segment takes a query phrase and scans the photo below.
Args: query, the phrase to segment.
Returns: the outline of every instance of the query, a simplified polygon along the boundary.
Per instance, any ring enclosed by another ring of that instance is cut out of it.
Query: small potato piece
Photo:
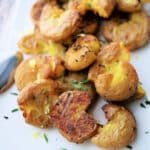
[[[32,56],[29,58],[25,60],[17,67],[15,75],[15,82],[18,89],[20,90],[26,86],[27,84],[32,82],[38,79],[48,79],[52,78],[54,79],[60,77],[64,74],[64,70],[65,70],[63,63],[61,59],[56,57],[52,57],[44,55],[35,55],[37,56]]]
[[[56,88],[57,84],[54,81],[50,80],[39,80],[29,84],[24,88],[23,89],[19,95],[18,99],[18,103],[20,108],[23,112],[23,116],[24,116],[26,122],[35,126],[42,128],[47,128],[51,126],[52,125],[49,114],[50,113],[53,106],[55,104],[58,97],[58,93],[56,92]]]
[[[91,99],[90,95],[86,92],[76,91],[68,91],[59,96],[58,102],[57,102],[53,108],[51,114],[50,112],[51,119],[55,127],[58,128],[58,129],[62,135],[70,141],[73,142],[77,143],[81,143],[93,136],[95,134],[97,127],[96,121],[94,120],[92,116],[91,116],[85,112],[87,108],[90,104],[91,103]]]
[[[131,12],[129,13],[141,10],[142,6],[140,1],[138,0],[117,0],[117,6],[119,10],[126,12]]]
[[[103,109],[106,115],[106,117],[109,116],[108,120],[109,119],[110,120],[107,124],[102,127],[99,127],[98,129],[98,133],[93,137],[91,141],[98,146],[107,149],[119,149],[124,147],[128,145],[134,140],[136,133],[136,124],[135,120],[133,116],[128,110],[123,107],[116,106],[114,105],[109,105],[109,104],[105,106],[104,105]]]
[[[43,38],[36,35],[36,33],[32,33],[34,34],[25,35],[27,36],[22,37],[18,43],[18,46],[24,53],[29,54],[36,54],[45,53],[51,56],[56,56],[61,58],[64,59],[65,48],[62,44],[54,42],[50,40],[47,40]]]
[[[50,7],[52,6],[47,4],[43,9],[40,20],[39,24],[39,28],[42,35],[46,37],[51,39],[52,40],[57,42],[61,42],[65,40],[69,37],[75,32],[77,28],[80,24],[80,15],[77,11],[73,10],[67,10],[65,11],[57,7]]]
[[[72,9],[78,10],[81,14],[85,14],[87,10],[92,10],[94,12],[99,14],[99,16],[106,18],[108,18],[111,14],[115,6],[116,2],[115,0],[91,0],[93,1],[85,0],[73,0],[75,1],[71,1],[69,5],[69,8]]]
[[[128,62],[129,60],[129,53],[122,43],[111,43],[111,44],[104,46],[101,50],[98,56],[98,58],[96,64],[89,70],[88,79],[94,81],[96,89],[97,92],[104,98],[111,101],[121,101],[126,100],[130,97],[133,96],[136,91],[138,83],[138,77],[136,72],[132,65]]]
[[[33,5],[31,9],[30,15],[32,20],[35,25],[38,25],[41,15],[42,12],[45,5],[48,3],[52,6],[57,6],[57,4],[56,0],[50,0],[52,1],[46,0],[37,0]]]
[[[65,55],[65,64],[68,70],[73,71],[78,71],[86,68],[93,63],[96,59],[98,53],[100,49],[100,43],[97,38],[92,35],[86,35],[82,37],[79,37],[76,41],[68,50]]]
[[[145,12],[141,11],[137,12],[136,12],[129,15],[129,20],[124,19],[124,21],[121,21],[121,18],[119,18],[113,19],[109,21],[105,24],[104,23],[104,27],[102,27],[101,32],[106,40],[116,42],[123,42],[130,50],[134,50],[143,46],[147,43],[149,38],[149,34],[148,29],[149,31],[148,22],[148,17]]]

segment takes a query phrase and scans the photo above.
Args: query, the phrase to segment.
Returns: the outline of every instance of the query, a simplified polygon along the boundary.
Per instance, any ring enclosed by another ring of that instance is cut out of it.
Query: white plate
[[[79,145],[69,142],[60,135],[56,129],[39,129],[29,125],[25,123],[20,111],[12,113],[11,110],[15,108],[18,108],[16,100],[16,96],[9,94],[12,92],[17,92],[16,86],[12,86],[8,91],[0,95],[0,149],[7,150],[29,150],[33,149],[40,150],[61,150],[61,148],[65,148],[68,150],[84,150],[82,149],[91,150],[99,150],[101,149],[93,145],[88,141],[83,144],[79,144]],[[6,27],[1,37],[0,52],[0,62],[10,55],[14,53],[18,49],[16,45],[19,38],[25,33],[29,32],[32,27],[32,24],[29,18],[29,11],[32,4],[34,0],[25,0],[27,1],[16,0],[14,7],[12,12],[11,10],[9,22]],[[129,105],[129,109],[133,112],[137,122],[137,137],[135,141],[131,144],[134,150],[147,150],[150,146],[150,141],[149,143],[150,135],[150,105],[145,108],[140,107],[140,103],[145,101],[138,101]],[[150,79],[149,81],[150,75],[150,44],[141,50],[136,51],[132,53],[132,57],[131,62],[135,67],[138,73],[140,81],[142,82],[143,86],[147,93],[147,98],[148,96],[150,100]],[[99,113],[101,103],[99,103],[95,106],[95,110],[93,113],[97,118],[101,119],[102,115],[103,114],[99,115],[98,111]],[[46,143],[43,137],[44,132],[48,137],[49,141],[50,142]],[[10,118],[8,120],[4,119],[4,116],[8,116]],[[38,134],[36,138],[35,138],[34,134]]]

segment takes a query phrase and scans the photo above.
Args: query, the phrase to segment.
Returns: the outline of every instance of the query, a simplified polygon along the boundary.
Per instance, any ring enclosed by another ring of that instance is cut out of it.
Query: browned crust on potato
[[[58,97],[57,87],[57,83],[51,80],[38,80],[34,82],[27,85],[20,93],[18,99],[18,104],[20,108],[23,112],[23,115],[26,122],[35,126],[42,128],[47,128],[51,126],[52,125],[49,114],[50,113],[53,106],[56,102]]]
[[[92,116],[89,115],[85,112],[88,106],[90,105],[91,101],[91,97],[87,92],[75,91],[68,91],[59,96],[58,102],[57,102],[52,111],[50,115],[51,117],[51,119],[55,127],[59,130],[62,135],[70,141],[73,142],[77,143],[81,143],[93,136],[95,134],[97,127],[97,125],[95,121]]]
[[[124,147],[128,145],[135,139],[136,133],[136,122],[133,116],[128,110],[123,107],[121,107],[114,105],[109,105],[109,104],[103,107],[103,108],[106,113],[107,111],[106,117],[108,116],[107,114],[111,115],[109,117],[110,121],[105,125],[103,127],[99,127],[98,129],[98,133],[92,138],[92,143],[93,143],[100,147],[108,149],[119,149]]]

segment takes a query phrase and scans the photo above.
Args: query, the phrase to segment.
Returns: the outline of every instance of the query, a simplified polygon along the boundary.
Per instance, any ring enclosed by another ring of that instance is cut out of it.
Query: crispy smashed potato
[[[53,40],[53,41],[60,42],[65,40],[73,34],[76,30],[80,24],[80,19],[81,21],[80,14],[75,10],[68,10],[64,11],[64,10],[57,7],[52,7],[52,6],[48,4],[44,6],[40,19],[39,24],[39,28],[42,35]]]
[[[59,96],[58,102],[55,105],[50,113],[51,119],[55,127],[59,130],[62,135],[70,141],[73,142],[77,143],[81,143],[93,136],[95,134],[97,127],[96,121],[94,120],[92,116],[91,116],[85,112],[87,108],[90,104],[91,103],[91,99],[90,95],[86,92],[76,91],[68,91]]]
[[[142,6],[141,8],[141,2],[138,0],[117,0],[117,6],[120,11],[129,12],[133,12],[141,10]]]
[[[26,35],[20,39],[19,43],[18,41],[18,46],[24,53],[29,54],[39,54],[44,53],[45,55],[45,53],[51,56],[56,56],[61,58],[64,59],[65,48],[62,44],[54,42],[50,40],[47,40],[38,36],[34,33],[32,34]]]
[[[121,42],[125,43],[125,44],[130,50],[134,50],[143,46],[147,43],[149,38],[148,29],[148,16],[144,13],[146,12],[140,11],[141,12],[136,12],[129,15],[129,19],[127,22],[126,18],[123,22],[121,18],[116,18],[109,21],[101,28],[101,32],[102,34],[108,41]]]
[[[92,10],[94,12],[99,14],[99,16],[106,18],[108,18],[112,12],[115,6],[116,2],[115,0],[91,0],[93,1],[85,0],[73,0],[75,1],[71,1],[69,5],[69,8],[72,9],[78,10],[81,14],[85,14],[87,10]]]
[[[69,48],[65,55],[65,64],[68,70],[73,71],[78,71],[86,68],[93,63],[96,59],[98,53],[100,49],[100,43],[97,38],[92,35],[85,35],[83,36],[78,38],[74,44]]]
[[[134,140],[136,133],[136,124],[135,120],[133,116],[128,110],[123,107],[116,106],[114,105],[108,105],[110,104],[103,106],[103,109],[109,121],[107,124],[102,127],[99,127],[98,129],[98,133],[93,137],[91,141],[98,146],[103,148],[110,149],[119,149],[124,147],[128,145]]]
[[[44,55],[35,55],[37,56],[32,56],[29,58],[25,60],[20,64],[16,70],[15,77],[15,82],[18,89],[20,90],[26,86],[28,84],[38,79],[47,79],[52,78],[54,79],[60,77],[64,74],[64,70],[65,70],[62,60],[56,57],[52,57]]]
[[[97,92],[104,98],[111,101],[121,101],[125,100],[134,95],[134,92],[135,94],[138,83],[138,77],[136,72],[132,65],[129,62],[129,53],[122,43],[111,43],[111,44],[104,46],[103,47],[100,52],[98,56],[96,64],[91,68],[89,72],[88,79],[94,81],[96,89]]]
[[[18,99],[18,103],[20,108],[23,112],[23,116],[24,116],[26,122],[35,126],[42,128],[47,128],[51,126],[52,125],[49,114],[50,113],[53,106],[55,104],[58,97],[57,89],[56,91],[57,86],[55,82],[51,80],[39,80],[29,84],[24,88],[23,89],[19,95]]]

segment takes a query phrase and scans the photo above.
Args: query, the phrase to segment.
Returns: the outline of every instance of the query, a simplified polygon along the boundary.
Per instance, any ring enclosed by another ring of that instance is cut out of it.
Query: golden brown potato
[[[75,1],[71,1],[69,5],[69,8],[72,9],[78,10],[81,14],[85,14],[87,10],[92,10],[94,12],[99,14],[99,16],[106,18],[108,18],[111,14],[115,6],[116,2],[115,0],[91,0],[93,1],[85,0],[73,0]]]
[[[35,55],[37,56],[32,56],[29,58],[25,60],[17,67],[15,75],[15,82],[18,89],[20,90],[26,86],[28,84],[38,79],[44,79],[55,78],[53,79],[60,77],[64,74],[64,70],[65,70],[62,60],[56,57],[52,57],[44,55]]]
[[[20,39],[19,43],[18,41],[18,46],[24,53],[29,54],[39,54],[44,53],[45,55],[45,53],[51,56],[56,56],[61,58],[64,59],[65,48],[62,44],[54,42],[50,40],[45,39],[36,35],[36,33],[31,33],[33,34],[26,35]]]
[[[56,88],[57,88],[57,84],[53,81],[51,80],[47,80],[41,79],[43,80],[38,80],[34,82],[29,84],[24,88],[23,89],[19,95],[18,99],[18,103],[20,108],[23,112],[23,116],[24,116],[26,122],[35,126],[42,128],[47,128],[51,126],[52,125],[52,121],[51,123],[50,118],[49,113],[50,113],[53,106],[55,104],[58,97],[58,94]]]
[[[135,70],[132,65],[128,62],[129,60],[129,53],[122,43],[111,43],[111,44],[104,46],[103,47],[100,52],[98,56],[96,64],[91,68],[89,72],[88,79],[94,81],[96,89],[99,95],[106,99],[110,101],[121,101],[126,100],[130,97],[133,96],[136,91],[136,90],[138,83],[138,76]]]
[[[86,13],[85,17],[84,15],[79,26],[72,36],[71,36],[66,40],[63,42],[64,45],[68,47],[70,47],[79,36],[82,36],[82,34],[94,34],[96,31],[98,27],[98,22],[96,16],[89,12],[90,13]]]
[[[91,103],[91,99],[90,95],[86,92],[78,91],[68,91],[59,96],[58,102],[55,105],[50,113],[51,119],[55,127],[59,130],[62,135],[70,141],[73,142],[77,143],[81,143],[93,136],[95,134],[97,127],[96,121],[94,120],[92,116],[91,116],[85,112],[87,108],[90,104]]]
[[[126,12],[133,12],[141,10],[142,6],[140,1],[138,0],[117,0],[117,6],[119,10]]]
[[[128,20],[121,21],[123,20],[119,18],[113,19],[109,21],[101,28],[101,32],[106,40],[111,41],[117,42],[121,42],[125,43],[125,44],[130,50],[134,50],[143,46],[147,43],[149,38],[148,29],[148,18],[145,12],[141,11],[140,12],[136,12],[129,15],[129,20],[127,21]]]
[[[44,6],[48,3],[53,6],[56,6],[57,5],[57,1],[55,0],[50,0],[52,1],[46,0],[37,0],[33,5],[31,9],[30,15],[32,20],[35,25],[38,25],[42,11]]]
[[[53,41],[60,42],[65,40],[73,34],[76,30],[80,23],[80,15],[77,11],[73,10],[68,10],[64,11],[64,10],[57,7],[52,7],[52,6],[48,4],[44,6],[40,19],[39,26],[40,31],[42,35],[53,40]]]
[[[134,140],[136,133],[136,124],[135,120],[133,116],[128,110],[123,107],[116,106],[114,105],[108,105],[110,104],[103,106],[103,109],[106,115],[110,121],[105,125],[103,127],[99,127],[98,129],[98,133],[93,137],[91,141],[98,146],[107,149],[119,149],[124,147],[128,145]]]
[[[83,36],[78,38],[74,44],[69,48],[65,55],[65,64],[68,70],[73,71],[78,71],[86,68],[93,63],[96,59],[98,53],[100,49],[100,43],[97,38],[92,35],[85,35]]]

